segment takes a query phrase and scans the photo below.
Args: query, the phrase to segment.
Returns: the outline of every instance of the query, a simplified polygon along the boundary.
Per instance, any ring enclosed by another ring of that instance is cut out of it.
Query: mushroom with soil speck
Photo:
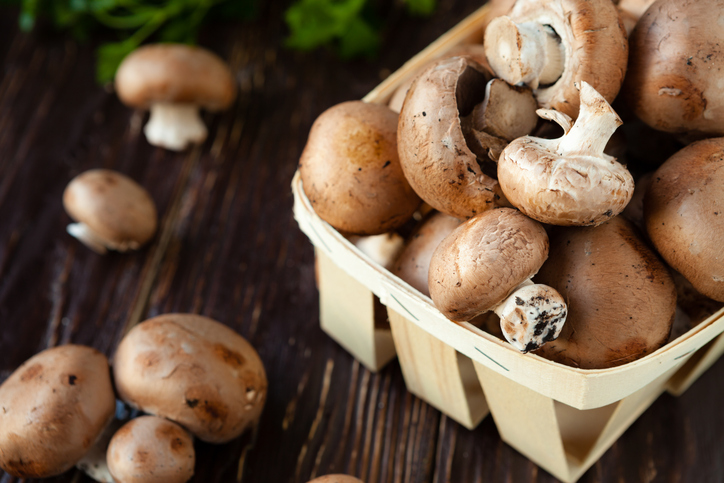
[[[144,129],[148,142],[153,145],[176,151],[183,150],[190,144],[198,144],[206,139],[208,130],[199,116],[199,108],[214,111],[224,110],[230,106],[236,97],[236,87],[234,78],[227,64],[215,54],[203,48],[188,45],[167,43],[143,46],[127,56],[119,66],[115,79],[115,86],[119,97],[126,105],[141,109],[150,109],[150,118]]]

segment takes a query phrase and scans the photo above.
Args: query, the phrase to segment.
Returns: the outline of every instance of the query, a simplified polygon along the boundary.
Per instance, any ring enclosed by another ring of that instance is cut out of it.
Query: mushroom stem
[[[170,150],[181,151],[191,144],[201,143],[206,139],[208,131],[200,117],[198,106],[191,104],[163,103],[155,103],[150,106],[150,118],[143,130],[150,144],[163,147]]]
[[[107,253],[106,242],[90,229],[88,225],[78,222],[80,223],[73,223],[68,225],[66,231],[72,236],[97,253],[103,255]]]
[[[522,353],[537,349],[547,342],[554,340],[558,337],[565,322],[567,314],[567,305],[559,293],[552,288],[541,284],[533,284],[529,278],[522,283],[505,299],[492,309],[500,318],[500,326],[507,341]]]
[[[523,83],[535,90],[540,85],[549,85],[555,83],[563,73],[565,64],[564,48],[559,37],[551,27],[537,22],[526,22],[517,24],[509,17],[503,16],[494,19],[486,29],[484,41],[486,56],[491,67],[497,76],[511,84]]]
[[[622,123],[620,118],[610,105],[594,88],[584,81],[580,90],[580,110],[579,115],[572,127],[560,140],[557,152],[562,155],[570,155],[581,154],[609,159],[604,153],[604,149],[613,133]]]

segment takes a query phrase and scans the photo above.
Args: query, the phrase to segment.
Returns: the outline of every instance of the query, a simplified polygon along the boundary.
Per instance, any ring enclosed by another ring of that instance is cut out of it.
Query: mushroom
[[[618,366],[635,360],[653,352],[667,342],[674,318],[676,305],[676,289],[667,268],[641,238],[632,224],[622,217],[616,217],[597,227],[557,228],[551,236],[551,254],[537,275],[536,280],[556,288],[569,304],[568,319],[559,338],[543,347],[536,354],[559,363],[584,369],[597,369]]]
[[[643,16],[632,33],[630,41],[631,53],[624,91],[627,102],[638,117],[651,127],[665,132],[699,134],[707,137],[724,135],[724,84],[721,79],[724,68],[724,32],[723,23],[724,0],[702,0],[694,2],[682,2],[678,0],[660,0],[650,7]]]
[[[365,483],[358,479],[350,475],[340,474],[331,474],[329,475],[321,476],[309,481],[308,483]]]
[[[8,377],[0,387],[0,468],[17,478],[43,478],[61,474],[75,465],[94,443],[114,415],[115,401],[107,358],[93,348],[76,345],[66,345],[48,349],[33,356]]]
[[[512,84],[525,84],[532,88],[540,107],[559,111],[573,117],[578,114],[579,100],[576,86],[585,81],[589,83],[610,102],[617,96],[624,78],[628,56],[628,46],[625,30],[615,6],[610,0],[518,0],[509,15],[496,18],[486,28],[483,44],[489,64],[495,75]]]
[[[406,179],[400,166],[396,136],[398,115],[386,107],[357,101],[352,101],[337,105],[327,110],[318,117],[311,129],[307,143],[301,156],[299,168],[305,193],[318,216],[340,231],[360,235],[375,235],[390,231],[401,226],[410,219],[421,202]]]
[[[176,151],[183,150],[190,144],[203,142],[207,136],[207,129],[199,115],[200,108],[212,111],[224,110],[230,106],[236,97],[236,85],[228,65],[214,53],[202,48],[188,45],[164,43],[141,47],[127,56],[118,68],[115,80],[115,86],[119,97],[124,104],[138,109],[150,109],[150,118],[144,129],[148,143]]]
[[[429,289],[432,301],[445,317],[460,323],[492,309],[500,318],[500,325],[506,339],[517,349],[523,352],[531,351],[556,338],[564,325],[567,311],[566,302],[553,288],[530,281],[548,256],[548,237],[542,226],[514,209],[502,208],[482,213],[464,222],[442,241],[432,256],[429,274]]]
[[[108,468],[116,483],[184,483],[191,479],[194,473],[195,455],[192,438],[189,433],[175,423],[163,418],[152,416],[141,416],[130,421],[118,430],[110,441],[107,452]]]
[[[67,232],[99,254],[105,254],[109,249],[123,252],[138,249],[155,235],[157,224],[157,214],[155,204],[146,190],[130,178],[117,172],[104,169],[94,169],[82,173],[70,181],[63,194],[63,203],[66,211],[76,223],[68,225]]]
[[[351,236],[349,239],[359,250],[373,260],[374,262],[387,269],[390,267],[402,249],[404,244],[404,238],[395,232],[389,232],[378,235],[368,236]]]
[[[540,116],[556,122],[564,128],[565,133],[561,138],[550,140],[528,136],[517,139],[507,146],[498,160],[498,181],[509,202],[528,216],[541,222],[557,225],[598,225],[618,214],[624,209],[633,194],[634,184],[631,174],[611,156],[604,154],[604,148],[615,129],[621,124],[621,120],[605,99],[584,81],[581,88],[581,112],[574,125],[565,114],[549,110],[538,110]]]
[[[720,244],[724,237],[724,138],[715,138],[696,142],[684,148],[667,160],[654,174],[644,200],[644,213],[646,229],[651,240],[665,261],[683,275],[699,292],[717,301],[724,302],[724,257]]]
[[[421,293],[429,298],[428,278],[430,262],[433,253],[442,240],[452,232],[461,222],[457,219],[438,212],[431,212],[419,225],[410,236],[391,268],[392,274],[399,277]]]
[[[507,143],[493,134],[475,129],[490,126],[484,115],[484,107],[474,117],[463,122],[461,118],[467,118],[479,103],[498,111],[499,102],[507,103],[510,108],[534,108],[533,103],[518,102],[519,90],[488,83],[491,77],[483,66],[466,57],[454,57],[435,62],[417,78],[411,87],[400,114],[398,129],[398,149],[402,168],[410,184],[420,197],[434,208],[452,217],[463,219],[505,203],[497,182],[484,170],[494,171],[492,163],[487,163],[490,151],[493,157]],[[502,101],[494,98],[501,93],[514,101]],[[498,127],[502,127],[507,123],[501,122]]]
[[[123,339],[119,345],[113,361],[113,372],[119,397],[131,406],[147,413],[167,418],[183,426],[200,439],[212,443],[224,443],[236,438],[259,419],[266,399],[267,381],[263,365],[256,351],[245,339],[229,328],[209,318],[190,314],[166,314],[148,320],[134,327]]]
[[[636,24],[646,11],[656,0],[614,0],[614,2],[617,6],[628,37],[629,39]]]

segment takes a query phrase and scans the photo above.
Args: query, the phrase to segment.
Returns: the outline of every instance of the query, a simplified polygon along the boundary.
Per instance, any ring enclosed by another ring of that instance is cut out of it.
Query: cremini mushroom
[[[331,474],[327,475],[321,476],[309,481],[308,483],[364,483],[363,481],[355,477],[349,475],[341,474]]]
[[[389,232],[378,235],[368,236],[351,236],[349,239],[359,250],[379,265],[385,268],[389,268],[393,263],[402,249],[404,244],[404,238],[396,232]]]
[[[165,314],[150,319],[134,327],[122,340],[113,359],[113,372],[119,397],[131,406],[150,414],[164,417],[180,424],[201,440],[213,443],[222,443],[232,440],[256,423],[261,414],[267,396],[267,380],[263,365],[256,351],[245,339],[226,326],[206,317],[189,314]]]
[[[487,155],[490,151],[498,152],[506,142],[482,131],[474,132],[475,121],[461,121],[473,113],[476,106],[481,103],[486,104],[486,93],[508,91],[487,86],[491,76],[484,67],[467,57],[455,57],[435,62],[416,78],[409,91],[400,115],[397,135],[400,161],[405,174],[411,185],[421,198],[435,209],[455,218],[464,219],[505,203],[498,183],[490,174],[494,173],[494,163],[490,162]],[[517,107],[520,103],[511,103],[510,107]],[[499,144],[487,144],[489,140]]]
[[[629,69],[624,87],[625,98],[637,116],[651,127],[665,132],[699,134],[707,137],[724,135],[724,84],[721,79],[724,68],[724,29],[723,24],[724,0],[701,0],[694,2],[682,2],[678,0],[660,0],[653,4],[642,17],[631,35]]]
[[[656,0],[614,0],[614,3],[617,5],[621,19],[624,25],[628,37],[629,39],[636,24],[646,11]]]
[[[631,223],[622,217],[616,217],[597,227],[556,227],[551,237],[551,254],[536,277],[536,281],[555,287],[569,304],[568,318],[559,338],[542,347],[536,354],[563,364],[584,369],[607,368],[627,363],[651,353],[666,343],[674,320],[676,301],[676,290],[666,267],[640,237]]]
[[[486,28],[483,42],[489,64],[495,75],[512,84],[525,84],[533,89],[540,107],[560,111],[574,118],[578,113],[578,94],[576,86],[585,81],[591,84],[607,101],[612,102],[618,93],[625,75],[628,56],[628,45],[625,30],[615,5],[609,0],[518,0],[509,15],[496,18]]]
[[[155,204],[146,190],[130,178],[120,173],[104,169],[94,169],[82,173],[70,181],[63,194],[63,204],[67,213],[76,223],[68,225],[67,232],[98,253],[105,254],[108,250],[125,251],[138,249],[155,235],[157,224],[157,214]]]
[[[684,148],[669,159],[654,173],[644,199],[644,214],[647,233],[657,250],[670,266],[679,272],[701,293],[717,301],[724,302],[724,253],[721,248],[724,237],[724,138],[714,138],[696,142]]]
[[[19,478],[44,478],[60,474],[74,466],[94,443],[114,415],[115,401],[107,358],[93,348],[76,345],[65,345],[45,350],[35,355],[18,368],[0,387],[0,467],[6,472]]]
[[[420,199],[410,186],[400,167],[396,135],[398,115],[385,106],[365,103],[361,101],[352,101],[336,105],[322,113],[313,124],[307,143],[301,156],[299,168],[305,193],[318,216],[337,229],[345,233],[361,235],[376,235],[394,230],[409,220],[420,203]]]
[[[199,115],[199,109],[218,111],[228,108],[236,97],[236,85],[228,65],[214,53],[202,48],[188,45],[164,43],[141,47],[127,56],[118,68],[115,80],[115,87],[121,101],[134,108],[150,109],[150,118],[144,129],[149,144],[173,150],[183,150],[190,144],[201,143],[207,138],[207,129]]]
[[[191,479],[194,473],[195,453],[191,435],[176,423],[156,416],[141,416],[130,421],[120,428],[111,439],[107,452],[108,468],[116,483],[184,483]]]
[[[609,139],[621,121],[607,101],[588,84],[584,82],[581,88],[581,112],[574,125],[565,114],[549,110],[539,110],[539,115],[557,122],[564,128],[565,134],[560,138],[550,140],[528,136],[517,139],[506,147],[498,161],[498,181],[508,201],[528,216],[542,222],[557,225],[598,225],[623,211],[634,192],[634,181],[627,169],[603,151]]]
[[[429,274],[429,289],[432,300],[441,313],[453,321],[467,321],[480,314],[492,310],[500,317],[500,325],[506,339],[518,350],[528,352],[558,337],[566,319],[567,308],[564,299],[551,287],[530,282],[548,256],[548,238],[542,226],[514,209],[502,208],[484,212],[464,222],[442,241],[432,256]]]

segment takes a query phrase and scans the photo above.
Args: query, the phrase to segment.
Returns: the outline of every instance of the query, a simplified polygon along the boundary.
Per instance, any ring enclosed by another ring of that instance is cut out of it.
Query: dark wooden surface
[[[202,33],[201,42],[230,61],[239,83],[241,96],[230,111],[206,118],[211,128],[209,140],[197,150],[177,155],[148,145],[140,131],[145,115],[123,107],[111,90],[94,85],[92,49],[46,30],[29,35],[17,31],[15,10],[0,11],[0,383],[28,357],[50,346],[71,342],[91,345],[111,356],[126,327],[157,314],[174,311],[201,313],[226,323],[251,341],[265,363],[271,388],[258,430],[222,447],[198,443],[196,482],[301,482],[329,472],[347,472],[370,482],[551,482],[556,480],[501,441],[490,417],[472,432],[464,429],[407,392],[396,361],[377,374],[369,373],[319,329],[312,246],[293,222],[290,182],[314,117],[335,103],[360,98],[402,63],[479,6],[477,1],[444,1],[433,19],[412,19],[389,7],[390,25],[379,60],[343,62],[324,50],[305,55],[283,49],[285,2],[263,2],[260,18],[246,23],[213,25]],[[683,397],[662,396],[582,478],[582,482],[724,482],[724,362],[719,361]],[[72,176],[95,167],[113,168],[135,178],[152,193],[161,217],[160,230],[153,243],[136,254],[97,256],[64,233],[69,220],[61,205],[61,193]],[[48,481],[90,481],[73,471]],[[17,480],[0,472],[0,483]]]

